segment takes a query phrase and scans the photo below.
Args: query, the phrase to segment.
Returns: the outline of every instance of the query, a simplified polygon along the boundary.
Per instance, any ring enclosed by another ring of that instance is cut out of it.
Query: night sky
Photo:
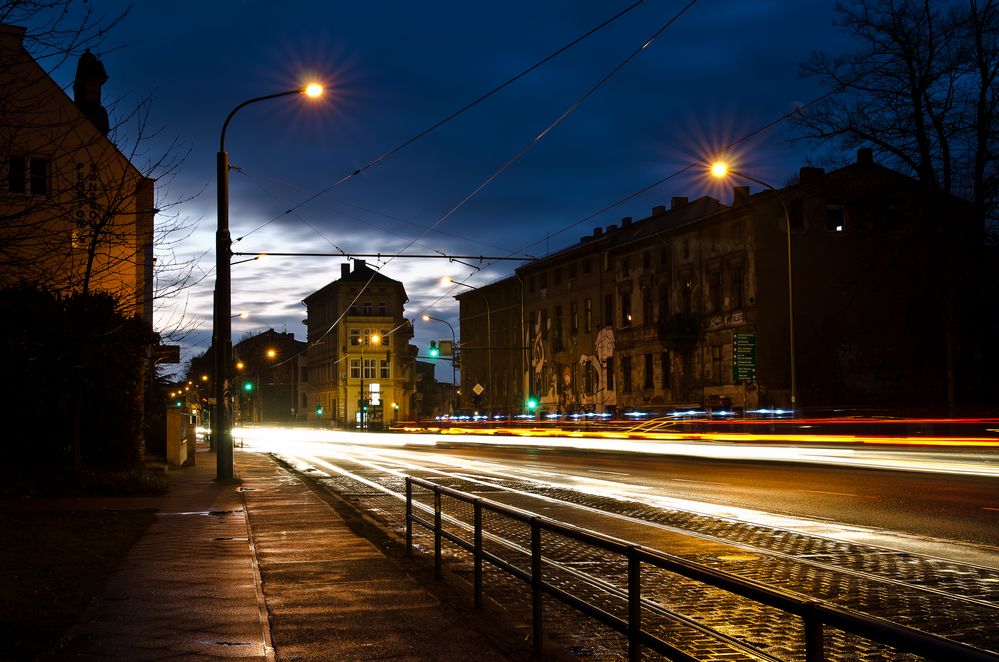
[[[798,65],[814,49],[841,52],[849,45],[833,26],[832,0],[700,0],[545,136],[432,231],[427,232],[689,4],[684,0],[648,0],[537,70],[403,150],[334,188],[334,184],[623,10],[633,2],[293,2],[176,0],[139,3],[96,51],[109,73],[104,100],[117,100],[117,117],[151,95],[150,134],[138,167],[171,149],[184,160],[174,177],[160,180],[158,207],[197,227],[175,247],[181,259],[196,259],[200,284],[157,306],[157,328],[194,327],[181,342],[185,360],[207,348],[211,335],[211,295],[214,284],[215,158],[223,119],[241,101],[322,80],[328,92],[319,102],[293,96],[249,106],[234,119],[226,138],[231,161],[239,168],[230,177],[230,217],[236,251],[261,252],[445,253],[496,256],[553,252],[626,215],[639,219],[674,196],[713,195],[729,204],[732,195],[692,170],[599,215],[601,210],[754,131],[823,92],[812,82],[798,78]],[[303,298],[339,276],[341,258],[271,258],[233,266],[233,311],[250,315],[233,321],[233,337],[271,328],[305,338]],[[445,326],[419,320],[422,312],[456,321],[457,304],[439,282],[443,274],[478,285],[509,275],[516,263],[483,264],[480,270],[446,260],[384,259],[382,272],[405,283],[419,347],[449,334]],[[795,131],[785,123],[742,144],[735,158],[741,169],[780,187],[810,155],[808,145],[789,142]],[[70,87],[75,64],[55,72],[59,82]],[[96,0],[98,11],[121,11],[123,3]]]

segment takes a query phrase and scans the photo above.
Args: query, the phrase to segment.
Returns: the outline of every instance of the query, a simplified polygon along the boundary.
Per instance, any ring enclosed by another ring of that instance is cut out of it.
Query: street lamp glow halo
[[[324,87],[320,83],[313,82],[306,85],[302,90],[305,95],[313,98],[317,98],[321,96],[324,92]]]
[[[710,167],[710,171],[713,176],[717,178],[721,178],[726,176],[729,171],[728,165],[722,161],[717,161],[712,163]]]

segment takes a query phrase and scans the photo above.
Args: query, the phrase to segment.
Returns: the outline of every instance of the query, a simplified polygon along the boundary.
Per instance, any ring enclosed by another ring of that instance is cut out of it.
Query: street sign
[[[477,396],[481,396],[485,389],[481,384],[477,383],[476,383],[472,390]]]
[[[756,380],[757,359],[756,354],[756,333],[733,333],[733,354],[732,365],[734,383]]]

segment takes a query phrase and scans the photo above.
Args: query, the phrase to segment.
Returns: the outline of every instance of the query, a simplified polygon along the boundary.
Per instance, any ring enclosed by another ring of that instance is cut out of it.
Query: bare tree
[[[857,49],[839,56],[817,51],[801,67],[803,76],[813,78],[836,93],[796,117],[805,139],[837,151],[870,145],[884,163],[913,176],[928,187],[973,201],[977,225],[973,232],[983,240],[985,229],[995,220],[999,177],[996,143],[999,66],[999,4],[994,0],[961,0],[947,3],[936,0],[850,0],[836,3],[837,25],[857,41]]]
[[[999,184],[997,103],[999,99],[999,4],[996,0],[845,0],[836,4],[836,24],[856,41],[857,49],[838,56],[816,51],[801,67],[802,74],[827,86],[832,94],[795,117],[805,139],[832,153],[859,147],[871,147],[883,163],[918,179],[927,189],[969,201],[967,214],[940,213],[928,229],[927,255],[908,257],[927,260],[926,282],[912,285],[927,291],[927,303],[940,313],[947,331],[943,349],[947,367],[949,400],[952,414],[959,398],[958,387],[964,385],[968,393],[982,393],[982,360],[987,322],[981,295],[986,245],[995,238]]]

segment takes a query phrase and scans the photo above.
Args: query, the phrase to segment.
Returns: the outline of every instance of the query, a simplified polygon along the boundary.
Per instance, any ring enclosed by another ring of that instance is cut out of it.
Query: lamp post
[[[365,368],[364,359],[364,346],[379,345],[381,340],[380,336],[376,334],[372,334],[366,343],[362,337],[360,345],[360,366],[359,376],[360,380],[359,399],[359,409],[360,427],[362,431],[365,430],[366,409],[367,401],[364,391],[364,372]]]
[[[451,413],[453,416],[457,409],[456,402],[457,384],[456,380],[455,353],[457,350],[456,335],[453,327],[448,321],[425,314],[421,317],[425,321],[434,320],[446,324],[451,331],[452,339],[452,354],[451,358],[452,372],[452,392]]]
[[[231,298],[231,240],[228,215],[228,181],[229,161],[225,146],[225,138],[228,125],[239,110],[251,104],[263,101],[296,94],[304,94],[314,98],[320,96],[323,90],[317,83],[304,87],[250,99],[236,106],[225,119],[220,135],[219,150],[217,154],[217,221],[216,244],[216,280],[214,294],[213,333],[213,345],[215,349],[215,419],[213,425],[213,436],[216,440],[217,464],[217,481],[231,481],[234,477],[232,427],[232,413],[227,410],[230,396],[229,371],[232,351]]]
[[[488,296],[483,295],[487,316],[487,340],[486,344],[487,354],[487,365],[488,395],[487,404],[491,421],[493,414],[493,402],[492,398],[493,392],[492,350],[491,317],[491,311]],[[462,282],[456,281],[449,277],[444,277],[441,283],[457,285],[473,290],[481,292],[481,288]]]
[[[783,209],[785,217],[788,289],[789,337],[788,335],[790,380],[790,397],[792,416],[797,416],[797,386],[796,379],[793,286],[791,224],[790,214],[786,202],[775,187],[764,181],[738,171],[731,170],[724,162],[719,161],[710,165],[710,173],[717,178],[722,178],[728,175],[756,183],[773,192]]]

